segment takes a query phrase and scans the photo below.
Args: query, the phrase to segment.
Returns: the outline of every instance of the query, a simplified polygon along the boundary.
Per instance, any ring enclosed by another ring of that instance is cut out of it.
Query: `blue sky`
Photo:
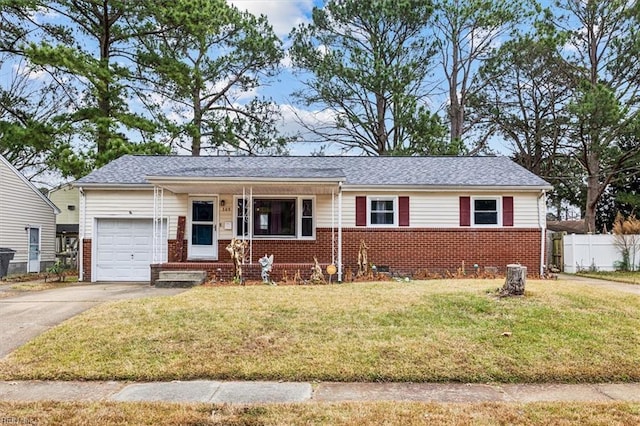
[[[295,26],[309,22],[313,6],[321,6],[323,2],[318,0],[226,0],[241,10],[245,10],[256,15],[264,14],[268,19],[276,34],[283,40],[283,44],[286,50],[290,45],[288,35]],[[282,132],[291,134],[304,131],[296,121],[296,115],[306,118],[317,118],[322,119],[322,113],[296,106],[291,94],[296,88],[300,87],[299,81],[292,71],[289,61],[285,57],[280,75],[274,80],[259,89],[257,93],[271,98],[280,105],[283,118],[281,128]],[[295,155],[307,155],[311,152],[320,148],[320,143],[304,143],[290,145],[290,154]]]
[[[292,29],[302,23],[308,22],[314,6],[321,6],[324,2],[320,0],[226,0],[239,9],[258,15],[262,14],[266,15],[278,36],[283,40],[283,44],[286,50],[290,45],[288,35]],[[291,134],[304,131],[297,122],[296,117],[312,120],[328,121],[328,113],[308,109],[296,104],[291,95],[295,89],[302,86],[290,66],[289,62],[286,58],[282,63],[281,72],[277,77],[257,89],[252,95],[258,95],[272,98],[276,103],[280,105],[283,118],[280,130],[285,133]],[[294,155],[306,155],[315,150],[320,149],[321,143],[297,143],[290,146],[290,153]],[[446,104],[446,98],[439,96],[435,96],[430,99],[431,109],[437,109]],[[337,154],[341,152],[340,147],[336,146],[328,146],[326,152],[330,154]],[[509,153],[504,147],[501,149],[499,141],[491,145],[498,151]],[[41,76],[41,72],[35,71],[31,78],[37,78]],[[4,75],[8,70],[5,67],[0,75],[4,81]],[[59,17],[48,16],[41,19],[59,19]],[[243,95],[243,99],[248,98]]]

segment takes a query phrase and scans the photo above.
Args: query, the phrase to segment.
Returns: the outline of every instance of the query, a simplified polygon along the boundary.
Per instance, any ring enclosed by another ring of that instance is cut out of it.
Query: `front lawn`
[[[277,404],[259,406],[192,404],[144,403],[118,403],[106,402],[84,403],[75,402],[63,403],[48,402],[14,403],[0,402],[0,420],[4,419],[7,424],[121,425],[125,424],[140,425],[289,425],[293,424],[354,426],[373,425],[401,425],[405,426],[430,424],[445,425],[629,425],[640,423],[640,403],[535,403],[523,404],[501,403],[466,404],[445,404],[406,402]]]
[[[524,298],[496,298],[494,291],[503,280],[440,280],[404,283],[388,282],[314,286],[199,287],[176,296],[123,301],[102,305],[68,321],[28,343],[0,363],[0,379],[171,380],[212,379],[309,381],[488,382],[595,382],[640,380],[640,298],[564,281],[529,281]]]
[[[587,277],[619,282],[634,284],[640,284],[640,271],[582,271],[577,273],[577,275]]]

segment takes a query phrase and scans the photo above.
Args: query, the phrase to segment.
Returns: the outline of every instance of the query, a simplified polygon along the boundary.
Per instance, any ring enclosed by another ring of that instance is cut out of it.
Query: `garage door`
[[[97,239],[95,257],[96,281],[150,281],[150,264],[152,263],[153,223],[151,219],[97,219]],[[166,251],[166,232],[162,232],[165,238],[160,244],[162,248]]]

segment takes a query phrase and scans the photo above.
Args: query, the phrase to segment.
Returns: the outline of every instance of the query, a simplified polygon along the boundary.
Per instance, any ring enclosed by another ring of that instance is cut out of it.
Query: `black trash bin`
[[[8,248],[4,248],[0,247],[0,278],[7,276],[8,270],[9,262],[14,258],[15,250]]]

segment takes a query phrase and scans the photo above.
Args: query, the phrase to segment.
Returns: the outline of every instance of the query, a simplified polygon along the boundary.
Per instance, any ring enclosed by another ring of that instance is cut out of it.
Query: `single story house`
[[[13,259],[9,263],[8,274],[32,272],[40,272],[44,270],[55,262],[55,216],[61,212],[56,206],[4,157],[0,154],[0,247],[15,250]]]
[[[308,272],[315,256],[322,265],[335,264],[339,280],[346,273],[357,270],[358,252],[362,240],[367,245],[369,262],[395,273],[412,274],[421,270],[454,272],[464,264],[467,271],[488,266],[504,269],[507,264],[517,262],[527,266],[530,273],[537,274],[544,266],[546,205],[545,191],[552,189],[548,183],[505,157],[350,157],[346,156],[288,157],[212,156],[207,157],[126,155],[74,182],[80,193],[81,279],[87,281],[154,281],[162,270],[206,270],[212,278],[229,279],[231,272],[231,259],[226,249],[233,237],[247,241],[247,272],[259,278],[258,260],[266,254],[274,254],[274,273]]]

